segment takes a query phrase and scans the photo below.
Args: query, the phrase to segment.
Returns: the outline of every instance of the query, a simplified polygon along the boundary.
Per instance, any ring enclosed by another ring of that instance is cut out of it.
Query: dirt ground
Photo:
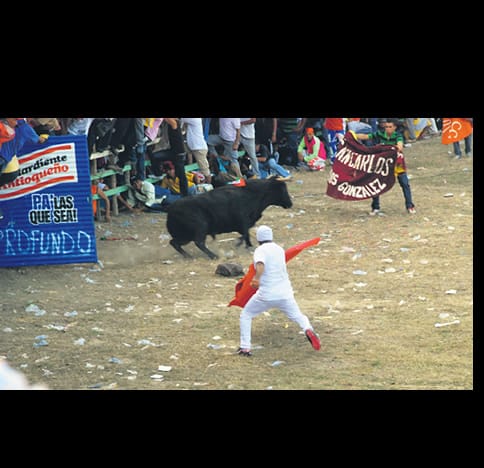
[[[240,263],[246,272],[252,258],[252,251],[236,246],[237,232],[206,240],[210,249],[220,254],[220,260],[210,260],[192,244],[186,247],[195,259],[186,261],[168,243],[165,214],[143,213],[139,215],[121,214],[110,223],[96,222],[99,263],[0,269],[3,294],[0,300],[0,356],[5,356],[13,367],[24,372],[30,382],[44,384],[50,389],[187,389],[191,390],[290,389],[473,389],[473,158],[454,160],[437,136],[404,149],[417,215],[407,214],[399,185],[381,197],[382,215],[369,217],[370,201],[344,202],[325,196],[329,167],[322,173],[296,172],[288,187],[294,202],[293,208],[268,207],[259,223],[272,226],[276,241],[286,248],[314,237],[322,237],[319,244],[302,252],[287,264],[297,300],[321,337],[322,349],[315,352],[297,326],[276,310],[270,310],[253,320],[253,357],[244,358],[234,354],[239,343],[239,307],[227,307],[238,279],[215,275],[217,265],[225,261]],[[100,240],[105,235],[136,240]],[[250,232],[255,244],[255,229]]]

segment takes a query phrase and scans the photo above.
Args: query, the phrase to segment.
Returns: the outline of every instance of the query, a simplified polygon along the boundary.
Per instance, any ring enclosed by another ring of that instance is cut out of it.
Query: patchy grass
[[[163,214],[120,215],[111,225],[97,223],[98,240],[108,228],[115,236],[138,235],[138,241],[97,241],[102,270],[95,265],[64,265],[1,269],[3,293],[0,303],[0,355],[6,356],[13,367],[21,369],[32,383],[43,383],[52,389],[177,389],[200,390],[225,389],[359,389],[473,389],[473,160],[453,160],[438,137],[416,143],[405,151],[417,215],[407,213],[399,184],[381,198],[383,216],[368,217],[370,201],[342,202],[325,196],[328,169],[323,173],[297,173],[288,186],[295,205],[289,210],[269,206],[259,223],[272,225],[276,240],[285,248],[320,235],[321,243],[304,251],[287,264],[298,302],[321,336],[322,348],[316,353],[296,325],[277,310],[271,310],[253,320],[253,358],[234,356],[239,340],[239,308],[226,306],[233,296],[236,279],[214,275],[218,260],[210,261],[193,245],[186,247],[196,258],[187,261],[170,247]],[[252,258],[251,252],[235,246],[236,233],[209,239],[207,245],[228,261],[237,262],[247,268]],[[35,336],[46,333],[49,346],[34,348]],[[47,312],[40,317],[24,310],[31,302]],[[51,325],[65,325],[65,331],[52,330]],[[157,371],[160,365],[173,367],[169,372]],[[162,382],[151,378],[152,374],[164,374]],[[438,328],[435,323],[461,322]],[[83,346],[74,343],[80,338],[86,339]],[[70,318],[63,314],[74,311],[78,314]],[[358,270],[366,272],[365,276],[353,273]]]

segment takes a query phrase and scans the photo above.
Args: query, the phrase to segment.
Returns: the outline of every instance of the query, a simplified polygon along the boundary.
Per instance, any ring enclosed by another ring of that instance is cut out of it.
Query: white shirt
[[[255,123],[250,123],[252,124],[242,125],[240,127],[240,132],[242,137],[249,139],[255,139]],[[251,118],[240,118],[241,123],[245,121],[251,120]]]
[[[156,199],[155,189],[154,185],[148,181],[144,180],[140,189],[141,193],[134,189],[128,191],[128,202],[131,206],[135,206],[135,198],[143,203],[148,207],[150,207],[155,203],[162,203],[163,198]]]
[[[72,121],[67,129],[67,133],[74,135],[87,135],[91,124],[93,122],[94,118],[79,118]]]
[[[186,136],[187,138],[187,144],[190,150],[194,151],[199,150],[208,150],[207,144],[204,138],[202,118],[181,118],[181,122],[186,126],[187,132]]]
[[[234,142],[236,138],[236,134],[237,134],[236,130],[240,128],[240,118],[219,118],[219,135],[222,139],[227,141]]]
[[[285,299],[293,297],[293,289],[287,271],[285,257],[285,252],[283,248],[274,242],[268,242],[260,245],[255,249],[253,257],[255,267],[257,262],[264,262],[264,271],[260,278],[260,282],[257,294],[260,299],[265,300],[270,300]]]

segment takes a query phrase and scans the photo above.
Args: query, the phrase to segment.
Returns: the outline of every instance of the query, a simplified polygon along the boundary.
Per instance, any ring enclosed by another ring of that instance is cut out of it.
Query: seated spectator
[[[277,152],[270,154],[268,147],[264,144],[256,144],[256,155],[259,162],[259,166],[260,174],[262,179],[266,178],[271,175],[276,175],[285,180],[290,180],[292,176],[291,177],[291,173],[282,166],[278,164],[278,156],[279,156]]]
[[[305,129],[305,134],[301,140],[298,147],[298,157],[300,165],[306,165],[309,169],[314,171],[319,170],[325,170],[326,151],[323,143],[319,138],[314,135],[314,129],[310,127]]]
[[[213,187],[219,187],[236,181],[242,178],[237,175],[237,174],[232,163],[232,159],[224,156],[223,154],[213,155],[215,154],[208,154],[209,165],[211,170],[212,176],[212,182]],[[240,165],[239,167],[239,173],[240,171]]]
[[[239,157],[238,162],[239,160],[239,164],[240,170],[244,178],[249,179],[258,177],[252,168],[252,162],[247,152],[245,150],[243,154],[243,155]]]
[[[163,165],[165,161],[171,161],[175,168],[175,176],[180,179],[180,188],[182,197],[188,195],[188,182],[186,178],[185,166],[186,162],[186,151],[181,126],[178,118],[164,118],[157,133],[160,139],[157,143],[148,149],[148,154],[151,161],[151,170],[155,176],[160,176],[164,174],[163,169]]]
[[[177,195],[181,195],[180,180],[175,174],[175,167],[172,161],[167,160],[163,164],[163,171],[165,175],[161,180],[160,185],[162,187],[170,190],[173,194]],[[197,175],[191,172],[187,172],[189,173],[185,173],[188,185],[188,195],[195,195],[199,192],[197,192],[196,184],[201,183]]]
[[[127,202],[131,207],[135,207],[140,204],[145,209],[159,211],[165,211],[168,205],[182,197],[179,195],[173,194],[170,190],[157,184],[155,185],[150,182],[136,175],[131,177],[130,184],[130,189],[128,192]]]

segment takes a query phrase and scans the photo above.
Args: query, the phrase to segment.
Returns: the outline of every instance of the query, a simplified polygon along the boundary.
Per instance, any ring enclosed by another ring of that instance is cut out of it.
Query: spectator
[[[325,170],[326,151],[323,143],[319,138],[314,135],[314,129],[310,127],[305,129],[305,134],[301,140],[298,147],[298,159],[300,164],[306,165],[309,169],[314,171],[319,170]]]
[[[16,169],[16,165],[18,165],[18,161],[12,163],[12,157],[8,160],[2,154],[1,148],[3,144],[12,140],[15,136],[16,119],[1,118],[0,121],[0,180],[4,179],[3,174],[7,168],[7,166],[11,165],[12,169]],[[6,176],[4,180],[8,181]],[[12,171],[10,169],[7,173]]]
[[[111,222],[111,204],[109,198],[104,191],[110,188],[105,184],[103,178],[92,181],[93,187],[93,194],[97,194],[99,196],[99,200],[93,200],[93,206],[94,216],[100,219],[101,209],[104,209],[105,215],[105,219],[107,222]]]
[[[261,118],[257,117],[255,124],[255,141],[257,145],[257,143],[266,145],[271,154],[276,150],[273,146],[275,146],[277,142],[277,129],[278,125],[277,118]]]
[[[144,179],[142,179],[137,175],[132,176],[130,181],[131,185],[131,190],[128,191],[127,203],[132,207],[136,207],[137,204],[141,204],[145,208],[156,211],[164,211],[168,205],[180,198],[180,195],[173,194],[169,189],[154,184]]]
[[[252,172],[255,177],[260,178],[259,163],[256,155],[255,142],[255,126],[256,118],[240,118],[240,135],[241,143],[245,150],[250,160],[251,164],[251,168]]]
[[[89,131],[90,126],[94,119],[92,118],[72,118],[68,119],[62,119],[65,124],[65,130],[66,134],[75,135],[83,135],[87,136]]]
[[[181,195],[180,180],[175,174],[175,168],[174,164],[170,161],[165,161],[163,164],[163,169],[166,176],[161,179],[160,186],[171,191],[174,195]],[[188,187],[188,195],[197,195],[197,190],[196,185],[200,182],[197,175],[191,172],[185,174],[186,176]]]
[[[215,156],[219,155],[216,149],[217,145],[223,145],[223,149],[224,159],[229,158],[232,172],[234,172],[238,178],[242,178],[243,176],[241,172],[238,157],[238,149],[240,142],[240,118],[219,118],[219,134],[210,134],[207,141],[209,149],[209,154]]]
[[[371,133],[367,134],[355,134],[357,139],[364,140],[372,139],[377,144],[383,144],[396,146],[398,153],[397,159],[395,165],[395,174],[403,192],[406,208],[409,214],[416,214],[416,209],[412,199],[411,191],[407,174],[405,160],[402,152],[404,139],[402,134],[396,130],[397,128],[397,121],[394,119],[387,119],[383,125],[384,131],[379,130],[376,134]],[[379,196],[372,198],[371,210],[370,215],[375,215],[379,213],[380,209],[380,201]]]
[[[26,144],[43,143],[48,138],[48,134],[39,136],[27,122],[25,119],[9,118],[0,118],[0,187],[15,180],[20,173],[20,167],[17,155],[21,148]],[[4,215],[0,207],[0,219],[3,219]]]
[[[130,154],[130,160],[132,168],[132,174],[137,176],[143,181],[146,177],[145,163],[146,147],[145,129],[144,125],[145,119],[143,118],[135,118],[133,123],[134,127],[135,144],[132,146]]]
[[[344,118],[340,117],[336,118],[325,118],[324,126],[328,132],[328,141],[330,149],[330,158],[331,164],[334,162],[335,156],[338,150],[339,138],[344,135],[345,129],[345,125]]]
[[[9,118],[0,118],[0,122],[5,133],[9,134],[4,139],[9,138],[13,131],[14,135],[10,140],[3,142],[0,148],[0,166],[1,170],[0,177],[0,186],[13,181],[18,177],[20,168],[17,156],[18,152],[22,149],[25,144],[44,143],[47,139],[49,135],[38,135],[26,121],[25,119]]]
[[[116,118],[95,118],[89,127],[87,136],[88,142],[88,149],[90,155],[93,152],[103,152],[109,149],[114,126],[116,122]]]
[[[26,120],[35,131],[39,135],[50,135],[50,136],[62,134],[62,128],[57,118],[30,118]]]
[[[205,183],[211,183],[211,174],[207,157],[208,147],[203,134],[203,129],[202,118],[181,118],[181,122],[186,129],[187,146],[193,155],[199,167],[200,172],[205,176]]]
[[[259,164],[260,174],[263,179],[269,176],[274,174],[287,181],[291,179],[292,177],[291,173],[282,166],[278,164],[278,152],[270,153],[268,147],[264,144],[256,143],[256,154]]]
[[[278,140],[278,149],[280,156],[280,160],[281,164],[288,165],[296,167],[298,163],[297,150],[302,129],[304,128],[306,122],[306,118],[279,118],[277,122]],[[286,147],[282,146],[285,141]]]
[[[168,134],[170,145],[172,161],[175,167],[175,174],[179,179],[181,196],[188,196],[188,183],[185,171],[185,165],[186,151],[181,128],[178,118],[165,118],[165,119],[169,125],[168,130]]]
[[[453,147],[455,158],[456,159],[462,159],[461,141],[464,141],[464,149],[467,157],[472,157],[472,132],[462,140],[456,141],[453,142]],[[473,119],[471,118],[467,118],[465,119],[473,125]]]
[[[210,168],[212,173],[212,182],[213,187],[218,187],[237,181],[243,178],[238,176],[234,169],[235,166],[232,163],[232,158],[228,157],[223,154],[217,155],[208,155]],[[239,164],[239,174],[241,169]]]
[[[148,147],[149,149],[151,164],[151,168],[156,176],[163,176],[163,163],[166,161],[171,161],[175,168],[175,175],[180,179],[180,188],[182,197],[188,195],[188,184],[185,172],[186,156],[186,152],[184,140],[180,123],[178,118],[163,118],[163,121],[159,127],[158,136],[159,134],[159,140],[155,145]]]

